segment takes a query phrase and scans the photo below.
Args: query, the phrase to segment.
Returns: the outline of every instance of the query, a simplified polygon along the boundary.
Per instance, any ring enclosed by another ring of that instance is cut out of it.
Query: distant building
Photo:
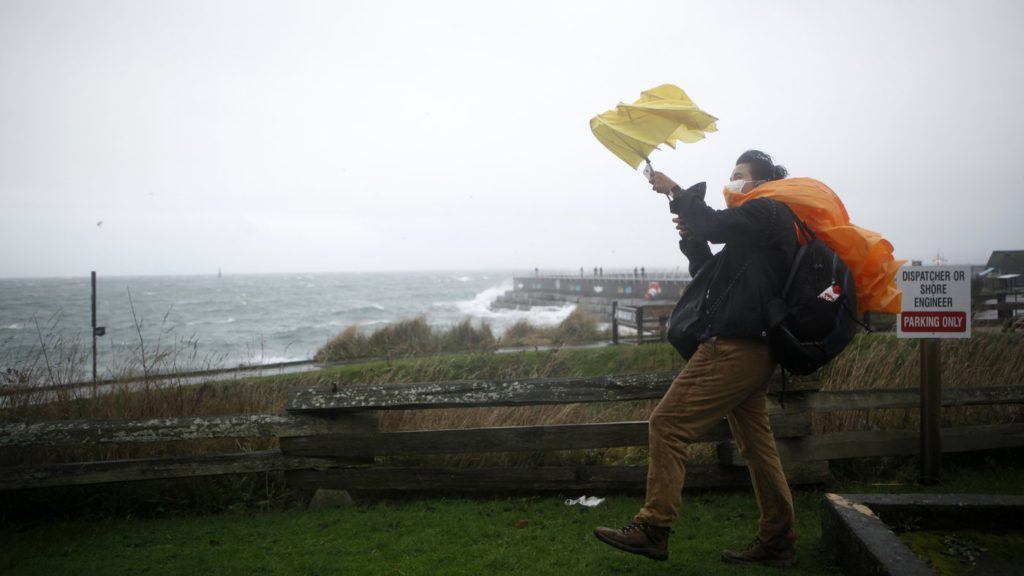
[[[1005,251],[993,251],[986,265],[987,269],[994,269],[995,273],[999,275],[1016,274],[1024,274],[1024,250],[1009,250]]]
[[[993,251],[986,265],[986,282],[985,287],[990,289],[1016,291],[1021,284],[1022,274],[1024,274],[1024,250],[1011,250],[1009,251]]]

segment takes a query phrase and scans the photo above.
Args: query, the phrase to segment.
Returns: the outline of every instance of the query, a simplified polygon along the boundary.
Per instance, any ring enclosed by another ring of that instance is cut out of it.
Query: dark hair
[[[788,172],[784,166],[774,164],[770,155],[758,150],[747,150],[737,159],[736,164],[747,164],[750,168],[751,176],[753,180],[778,180],[788,177]]]

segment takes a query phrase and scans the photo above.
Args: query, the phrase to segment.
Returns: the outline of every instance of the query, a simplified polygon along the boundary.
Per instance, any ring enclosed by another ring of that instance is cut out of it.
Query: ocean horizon
[[[151,276],[102,276],[97,277],[97,325],[105,327],[105,334],[97,339],[97,371],[101,378],[115,375],[125,368],[161,356],[181,370],[263,365],[311,359],[318,349],[351,325],[367,333],[388,323],[423,316],[432,328],[445,328],[467,319],[488,323],[497,336],[522,319],[542,327],[558,324],[574,309],[574,304],[519,310],[491,310],[491,302],[513,287],[513,276],[534,273],[496,270],[454,270],[446,271],[157,275]],[[89,276],[0,279],[0,371],[41,363],[60,364],[85,356],[91,373],[91,284]]]

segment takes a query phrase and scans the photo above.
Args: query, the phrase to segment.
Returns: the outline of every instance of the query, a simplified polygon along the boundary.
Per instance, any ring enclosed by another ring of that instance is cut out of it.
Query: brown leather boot
[[[755,538],[749,547],[745,550],[740,551],[732,550],[721,550],[721,557],[723,561],[736,564],[753,565],[761,565],[775,567],[790,567],[798,564],[794,545],[790,543],[781,547],[768,547]]]
[[[663,561],[668,559],[668,540],[671,528],[665,527],[659,527],[644,523],[632,522],[620,529],[601,527],[595,528],[594,535],[601,541],[621,550],[645,556],[655,560]]]

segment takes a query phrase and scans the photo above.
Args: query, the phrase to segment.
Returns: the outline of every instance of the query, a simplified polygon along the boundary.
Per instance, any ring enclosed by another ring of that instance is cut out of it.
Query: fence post
[[[374,457],[350,458],[338,458],[329,454],[330,443],[346,442],[346,435],[378,432],[380,424],[380,413],[376,411],[346,411],[320,414],[309,414],[313,418],[324,418],[332,420],[344,430],[325,435],[287,437],[279,435],[279,444],[282,455],[286,457],[294,455],[293,448],[305,442],[316,441],[318,448],[329,447],[324,450],[325,454],[315,457],[333,459],[333,467],[360,467],[374,464]],[[300,469],[285,471],[285,483],[298,489],[313,490],[324,488],[347,491],[348,487],[343,485],[334,485],[322,478],[326,474],[321,470]]]
[[[936,483],[940,480],[942,451],[941,442],[941,356],[940,339],[929,338],[920,340],[921,381],[920,402],[920,434],[921,480],[923,484]]]
[[[1004,291],[996,294],[997,312],[997,318],[1000,323],[1005,325],[1006,321],[1012,319],[1014,312],[1011,308],[1001,306],[1007,303],[1007,299],[1008,291]]]
[[[96,296],[97,282],[96,271],[91,271],[91,323],[92,345],[92,381],[95,386],[97,379],[97,339],[98,335],[97,328],[97,296]]]
[[[612,306],[612,338],[613,344],[619,344],[619,330],[617,314],[618,301],[613,299]]]

